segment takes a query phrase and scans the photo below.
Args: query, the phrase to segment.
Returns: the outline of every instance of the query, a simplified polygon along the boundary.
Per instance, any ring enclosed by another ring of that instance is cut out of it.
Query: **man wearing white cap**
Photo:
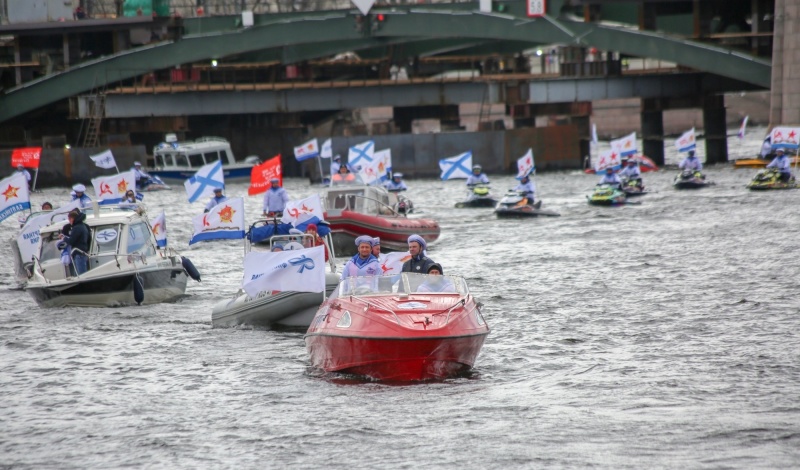
[[[85,193],[86,189],[85,185],[78,183],[72,187],[73,192],[72,197],[72,201],[79,200],[81,208],[86,208],[91,206],[91,200]]]
[[[266,191],[263,201],[263,215],[269,217],[282,217],[285,207],[289,200],[289,196],[285,189],[280,186],[280,181],[277,177],[270,180],[270,189]]]
[[[403,173],[394,173],[391,180],[387,181],[384,186],[388,191],[393,192],[399,192],[408,190],[407,186],[403,180]]]
[[[139,161],[135,161],[132,170],[134,174],[136,182],[135,183],[137,188],[140,189],[144,188],[150,176],[146,172],[142,170],[142,165]]]
[[[419,234],[413,234],[408,239],[409,252],[411,255],[411,259],[405,262],[402,267],[402,272],[409,272],[423,274],[427,274],[428,270],[435,262],[426,256],[424,253],[427,246],[425,241]]]
[[[351,258],[345,265],[342,271],[341,279],[343,280],[349,277],[366,276],[375,276],[382,273],[381,267],[376,257],[372,254],[372,250],[374,242],[373,238],[369,236],[363,235],[356,238],[355,243],[359,252]]]
[[[219,204],[228,200],[228,198],[223,195],[223,188],[214,188],[214,195],[207,204],[204,210],[204,214],[208,212],[214,207]]]
[[[24,165],[20,164],[19,164],[15,173],[15,174],[19,173],[23,174],[26,178],[28,185],[29,189],[30,188],[31,180],[31,176],[29,172],[25,169]]]

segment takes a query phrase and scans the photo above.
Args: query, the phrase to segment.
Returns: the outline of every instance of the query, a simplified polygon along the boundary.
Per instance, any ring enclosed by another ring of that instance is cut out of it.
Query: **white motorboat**
[[[262,162],[255,156],[248,157],[242,162],[237,162],[230,145],[226,139],[219,137],[205,137],[192,141],[178,142],[175,134],[168,134],[164,142],[156,146],[153,151],[154,161],[154,167],[146,169],[150,175],[165,180],[182,182],[191,177],[203,166],[211,162],[221,161],[224,178],[225,182],[249,181],[252,167]]]
[[[326,291],[324,296],[322,292],[270,291],[261,291],[253,298],[240,288],[233,298],[219,302],[212,308],[212,327],[228,327],[240,325],[246,325],[265,328],[276,327],[307,329],[325,298],[335,290],[340,280],[340,275],[336,273],[334,253],[331,249],[330,236],[324,238],[329,253],[328,268],[325,278]],[[281,244],[286,250],[299,249],[310,246],[313,239],[309,234],[297,235],[275,235],[270,238],[270,251],[276,244]]]
[[[56,222],[40,229],[39,255],[34,257],[31,273],[25,288],[39,305],[45,307],[79,306],[106,307],[141,304],[146,305],[179,300],[184,296],[188,277],[200,281],[200,276],[190,260],[178,255],[172,248],[159,248],[151,225],[142,205],[124,207],[95,205],[92,209],[87,209],[85,222],[90,230],[90,248],[87,254],[89,268],[85,273],[76,274],[71,267],[62,264],[61,232],[66,221]],[[68,256],[75,256],[75,248]]]

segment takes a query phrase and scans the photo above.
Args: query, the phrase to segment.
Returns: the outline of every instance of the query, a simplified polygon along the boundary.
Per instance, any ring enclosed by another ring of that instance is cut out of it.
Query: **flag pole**
[[[38,176],[38,172],[39,168],[37,167],[35,170],[35,172],[33,182],[31,189],[31,191],[32,193],[35,189]]]
[[[324,181],[324,175],[321,162],[321,157],[318,153],[316,158],[318,162],[320,174],[320,183],[322,184]]]

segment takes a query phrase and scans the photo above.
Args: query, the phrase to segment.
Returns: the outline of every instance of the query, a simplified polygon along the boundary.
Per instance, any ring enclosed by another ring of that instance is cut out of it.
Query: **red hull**
[[[413,294],[401,299],[397,295],[364,297],[363,301],[353,297],[328,299],[321,307],[307,333],[305,339],[312,366],[325,371],[359,375],[386,381],[415,381],[448,378],[472,368],[484,342],[489,330],[471,296],[448,295],[444,296],[431,296]],[[406,302],[424,303],[428,307],[410,312],[401,308],[391,308]],[[448,316],[445,312],[462,299],[465,303],[452,309]]]
[[[413,234],[419,234],[429,243],[436,241],[440,234],[440,228],[436,220],[425,218],[408,218],[400,216],[386,216],[368,215],[352,211],[342,211],[340,216],[325,216],[330,225],[337,251],[355,252],[354,239],[359,236],[366,235],[374,237],[380,237],[382,248],[398,251],[407,251],[407,238]]]

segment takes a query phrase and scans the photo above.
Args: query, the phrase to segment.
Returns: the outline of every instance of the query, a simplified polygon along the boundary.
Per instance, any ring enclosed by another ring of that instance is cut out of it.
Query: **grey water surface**
[[[535,177],[544,206],[562,213],[558,218],[497,220],[490,209],[453,209],[463,194],[463,181],[408,180],[408,194],[418,208],[441,223],[442,237],[428,252],[449,273],[465,276],[492,329],[471,375],[446,381],[399,386],[362,381],[332,380],[310,370],[302,332],[210,328],[211,306],[235,293],[241,279],[243,248],[238,240],[188,244],[192,215],[202,211],[201,204],[188,204],[181,184],[174,191],[146,194],[145,201],[151,216],[166,209],[170,245],[191,259],[202,273],[203,283],[190,282],[183,302],[146,307],[41,309],[24,291],[14,290],[9,245],[0,246],[6,265],[0,272],[0,468],[589,468],[800,468],[800,331],[797,252],[800,191],[749,192],[744,186],[757,170],[718,165],[706,172],[717,185],[696,191],[676,191],[670,186],[675,169],[645,174],[645,184],[654,192],[640,198],[641,204],[615,208],[588,206],[586,197],[599,177],[578,172],[545,173]],[[260,197],[246,197],[246,184],[229,184],[228,196],[245,196],[249,221],[260,212]],[[318,189],[299,179],[285,181],[292,198],[310,195]],[[66,202],[67,187],[34,194],[34,202]],[[742,143],[732,139],[732,153],[753,154],[760,145],[760,136]],[[490,175],[497,195],[515,184],[511,176]],[[10,218],[0,225],[1,238],[8,240],[18,228]],[[668,164],[679,158],[671,151]]]

